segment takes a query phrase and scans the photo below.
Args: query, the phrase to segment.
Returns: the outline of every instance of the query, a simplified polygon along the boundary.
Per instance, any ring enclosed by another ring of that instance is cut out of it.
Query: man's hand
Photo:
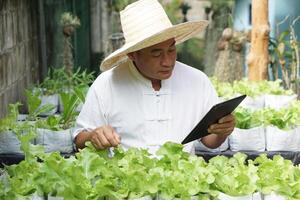
[[[227,136],[231,134],[234,129],[235,125],[235,119],[233,115],[231,114],[228,115],[222,118],[216,123],[212,125],[208,128],[208,132],[214,134]]]
[[[220,146],[232,132],[235,126],[235,119],[233,115],[231,114],[228,115],[222,118],[216,123],[210,126],[208,130],[209,133],[213,133],[211,134],[206,136],[201,139],[201,141],[206,147],[211,148],[216,148]]]
[[[111,126],[104,126],[97,128],[90,132],[89,131],[89,136],[88,140],[91,141],[91,142],[95,148],[100,149],[106,149],[110,147],[115,147],[120,144],[120,137]]]

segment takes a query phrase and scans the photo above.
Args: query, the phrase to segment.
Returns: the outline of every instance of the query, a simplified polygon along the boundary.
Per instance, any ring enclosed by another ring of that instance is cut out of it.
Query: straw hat
[[[123,10],[120,13],[121,23],[123,32],[125,39],[125,43],[122,47],[115,51],[105,58],[101,64],[100,69],[103,71],[107,70],[124,62],[128,60],[127,54],[159,43],[175,37],[176,45],[187,40],[204,30],[208,23],[206,20],[182,23],[177,25],[172,25],[168,17],[163,8],[157,0],[139,0],[129,5]]]

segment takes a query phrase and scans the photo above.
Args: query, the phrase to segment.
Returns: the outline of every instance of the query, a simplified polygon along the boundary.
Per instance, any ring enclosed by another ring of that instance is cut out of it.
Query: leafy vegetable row
[[[280,156],[274,156],[272,160],[263,154],[253,160],[247,160],[246,154],[238,153],[231,158],[217,156],[207,162],[202,158],[183,152],[183,145],[168,142],[159,149],[156,156],[152,156],[145,150],[132,148],[125,152],[122,148],[115,148],[113,152],[114,156],[109,156],[106,151],[98,151],[90,144],[74,156],[65,159],[56,152],[49,154],[44,153],[43,148],[25,142],[35,137],[31,132],[22,137],[22,147],[27,158],[19,164],[6,167],[7,174],[2,175],[0,183],[0,199],[18,199],[36,193],[40,196],[58,196],[67,199],[103,199],[107,197],[111,199],[134,199],[148,195],[154,197],[158,195],[167,200],[175,198],[188,199],[192,196],[199,196],[199,200],[217,196],[221,192],[234,196],[241,196],[251,194],[258,191],[267,194],[273,191],[290,199],[300,199],[300,166],[293,166],[292,162],[284,159]]]

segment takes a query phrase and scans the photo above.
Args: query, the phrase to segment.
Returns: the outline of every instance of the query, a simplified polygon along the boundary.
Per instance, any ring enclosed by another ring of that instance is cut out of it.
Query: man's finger
[[[102,131],[98,134],[98,138],[102,146],[106,148],[110,147],[114,146],[113,145],[109,140],[107,135],[111,134],[109,132],[108,133],[106,129],[102,129]]]
[[[223,123],[233,121],[235,121],[235,119],[233,115],[231,114],[228,115],[222,118],[217,122],[219,123]]]
[[[112,147],[112,146],[114,147],[118,145],[119,143],[115,136],[115,132],[113,128],[111,127],[106,127],[102,130],[104,131],[104,136],[106,140],[104,140],[105,143],[107,141],[109,144],[110,145],[106,147]]]
[[[219,129],[223,129],[233,127],[235,126],[235,123],[233,122],[228,122],[226,123],[218,124],[214,124],[209,127],[211,130]]]
[[[96,132],[95,135],[91,138],[91,142],[96,149],[104,149],[104,148],[101,143],[97,136]]]
[[[216,134],[231,134],[233,132],[234,128],[230,127],[229,128],[221,129],[217,129],[211,130],[211,133]]]
[[[121,140],[121,137],[115,132],[114,131],[114,136],[117,143],[118,144],[120,144]]]

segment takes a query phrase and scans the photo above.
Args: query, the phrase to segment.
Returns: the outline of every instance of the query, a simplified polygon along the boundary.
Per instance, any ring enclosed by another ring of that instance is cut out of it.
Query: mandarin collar
[[[146,78],[138,71],[136,67],[131,60],[130,62],[129,60],[129,68],[131,73],[136,79],[142,83],[144,87],[143,88],[144,94],[158,94],[156,93],[163,94],[171,94],[171,84],[173,73],[172,75],[169,79],[163,80],[161,82],[161,87],[159,91],[155,91],[152,87],[152,85],[151,80],[150,80]],[[174,74],[174,69],[173,72]],[[174,67],[175,69],[175,66]]]

